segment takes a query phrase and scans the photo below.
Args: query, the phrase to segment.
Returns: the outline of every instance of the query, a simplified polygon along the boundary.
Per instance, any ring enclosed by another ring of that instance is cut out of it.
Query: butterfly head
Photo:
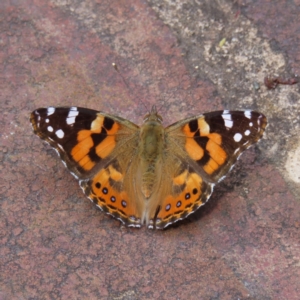
[[[155,121],[161,123],[162,123],[163,119],[161,115],[158,114],[157,110],[155,105],[153,105],[151,111],[144,116],[144,123],[147,122],[151,121]]]

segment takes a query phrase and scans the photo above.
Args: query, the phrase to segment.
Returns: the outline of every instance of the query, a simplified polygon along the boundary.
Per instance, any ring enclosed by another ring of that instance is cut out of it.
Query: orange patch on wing
[[[113,215],[117,214],[118,215],[125,220],[126,219],[131,216],[136,216],[136,208],[131,203],[126,192],[124,191],[118,191],[112,187],[110,183],[110,179],[117,179],[121,180],[124,176],[110,165],[107,169],[103,169],[98,172],[95,176],[92,182],[91,188],[92,190],[89,197],[94,200],[96,196],[97,204],[105,211]]]
[[[182,180],[185,176],[186,180],[184,181],[186,184],[185,189],[178,195],[175,196],[171,195],[167,196],[164,200],[160,211],[157,218],[166,221],[177,215],[179,219],[182,213],[189,214],[194,211],[195,207],[193,206],[198,205],[198,206],[202,203],[201,199],[202,191],[201,192],[202,184],[202,178],[196,173],[191,173],[187,174],[187,171],[183,172],[183,173],[176,177],[179,186],[182,184]]]
[[[116,136],[106,136],[106,137],[101,143],[96,146],[96,152],[99,157],[104,158],[108,156],[113,150],[114,149],[116,144],[115,137]]]
[[[94,188],[96,183],[99,182],[100,182],[102,186],[102,183],[104,183],[108,182],[109,177],[109,173],[107,169],[103,169],[101,170],[94,176],[93,181],[93,185],[92,183],[93,189],[94,190],[98,190]]]
[[[107,134],[114,135],[118,132],[119,128],[120,130],[120,125],[117,123],[115,121],[111,129],[107,131],[109,133]]]
[[[193,160],[199,160],[203,157],[204,153],[204,149],[198,145],[198,143],[192,138],[186,138],[185,148],[189,155]]]
[[[200,183],[201,185],[203,181],[203,180],[201,176],[200,176],[196,173],[191,173],[188,179],[188,185],[196,185]]]
[[[209,138],[205,149],[204,149],[193,139],[195,132],[191,132],[188,123],[183,127],[183,131],[187,137],[186,139],[185,148],[191,158],[196,161],[201,159],[204,155],[204,151],[207,150],[212,158],[220,165],[224,164],[227,157],[227,155],[220,145],[222,144],[222,138],[220,134],[216,133],[210,133],[210,128],[208,124],[205,120],[205,118],[198,118],[198,127],[200,132],[200,136],[204,137],[205,136]],[[206,167],[211,169],[216,169],[214,163],[212,162],[210,167]],[[212,173],[207,172],[210,174]]]
[[[210,155],[213,160],[219,165],[223,165],[227,157],[227,155],[225,151],[224,151],[222,147],[221,147],[212,140],[209,140],[207,143],[206,148]]]
[[[190,131],[190,129],[189,124],[187,124],[182,128],[184,129],[182,129],[186,137],[194,137],[194,133]]]
[[[91,138],[89,137],[82,140],[72,149],[71,154],[73,159],[78,162],[85,156],[87,155],[93,145],[93,142]]]
[[[85,135],[87,137],[83,139],[72,149],[71,154],[72,157],[74,161],[78,162],[80,166],[84,169],[88,171],[92,169],[95,165],[95,163],[91,161],[88,155],[88,154],[90,150],[93,145],[93,141],[92,140],[89,136]]]
[[[77,141],[80,142],[84,141],[90,137],[93,132],[90,130],[82,130],[78,132],[77,137]]]
[[[216,170],[226,162],[227,155],[223,148],[217,143],[221,141],[216,133],[214,137],[209,139],[206,146],[206,150],[208,151],[211,158],[209,160],[204,166],[203,168],[207,174],[213,174]]]
[[[108,118],[98,114],[96,115],[98,115],[96,119],[92,122],[91,128],[93,133],[100,133],[102,127],[105,128],[107,135],[103,141],[99,144],[96,147],[96,153],[100,158],[104,158],[108,156],[113,150],[114,149],[116,144],[115,135],[117,133],[120,128],[120,126],[117,122],[113,121],[113,125],[112,125],[111,129],[108,130],[104,125],[105,125],[105,118]]]
[[[204,169],[206,173],[211,174],[219,168],[219,165],[212,159],[211,158],[203,168]]]
[[[214,142],[219,145],[221,145],[222,141],[222,138],[220,134],[216,133],[210,133],[212,134],[208,134],[208,138],[212,140]]]
[[[123,174],[118,171],[111,165],[109,165],[108,168],[110,176],[114,181],[121,181],[123,178],[124,177]]]
[[[173,183],[176,185],[181,185],[185,183],[186,181],[187,176],[188,172],[186,169],[184,172],[183,172],[179,175],[173,179]]]
[[[79,162],[80,166],[87,171],[91,170],[95,165],[95,162],[91,161],[89,157],[90,156],[84,156]]]
[[[92,134],[100,134],[104,125],[105,117],[99,114],[98,114],[96,119],[92,122],[91,126],[91,130],[82,130],[78,132],[77,137],[77,145],[72,149],[71,153],[73,160],[79,163],[82,168],[88,171],[92,169],[95,165],[95,162],[92,161],[89,156],[89,153],[92,148],[95,147],[93,140],[91,137]],[[115,147],[116,143],[114,134],[119,130],[120,126],[115,122],[114,122],[111,129],[109,130],[106,129],[107,134],[101,143],[97,144],[95,151],[99,158],[104,158],[108,156],[112,152]]]

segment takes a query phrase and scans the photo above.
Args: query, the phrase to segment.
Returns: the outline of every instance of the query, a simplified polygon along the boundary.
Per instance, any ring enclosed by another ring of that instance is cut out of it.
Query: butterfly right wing
[[[159,210],[151,219],[149,228],[163,228],[179,220],[183,219],[207,202],[213,190],[214,184],[223,179],[228,172],[233,166],[242,152],[256,142],[261,138],[267,124],[266,116],[257,112],[249,111],[216,111],[180,121],[166,128],[166,142],[167,148],[164,157],[164,182],[161,189],[162,199],[159,204]]]

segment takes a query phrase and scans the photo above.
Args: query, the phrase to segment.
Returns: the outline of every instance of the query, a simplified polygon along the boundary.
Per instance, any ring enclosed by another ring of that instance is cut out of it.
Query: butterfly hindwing
[[[200,174],[197,174],[193,169],[186,165],[179,174],[174,175],[171,181],[171,192],[163,198],[160,204],[160,208],[155,219],[151,219],[151,224],[147,227],[152,228],[162,229],[173,223],[185,218],[195,211],[201,206],[205,204],[209,198],[213,190],[213,184],[204,181]]]
[[[81,180],[80,184],[86,196],[102,210],[108,214],[118,219],[128,226],[137,227],[141,227],[141,221],[138,215],[137,208],[133,199],[130,199],[128,192],[124,186],[125,182],[124,178],[126,168],[122,168],[117,157],[106,166],[96,173],[91,179]]]

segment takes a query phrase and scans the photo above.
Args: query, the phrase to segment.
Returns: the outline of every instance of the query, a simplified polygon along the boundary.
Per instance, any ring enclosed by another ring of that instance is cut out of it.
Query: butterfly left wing
[[[133,199],[129,199],[128,193],[124,188],[124,180],[127,168],[136,150],[139,138],[139,127],[128,120],[101,112],[89,109],[77,107],[50,107],[38,109],[32,112],[30,118],[34,131],[37,135],[48,143],[57,151],[65,165],[74,176],[80,181],[79,183],[87,197],[97,205],[102,210],[120,220],[128,226],[140,227],[140,213],[137,208]]]
[[[208,113],[180,121],[170,126],[165,129],[166,137],[167,152],[164,159],[167,165],[173,165],[173,169],[169,180],[172,186],[164,193],[162,189],[162,194],[165,195],[160,203],[160,209],[155,217],[151,219],[150,227],[163,228],[175,222],[184,218],[196,210],[202,205],[206,203],[212,192],[214,184],[223,179],[228,172],[233,166],[241,153],[259,140],[262,136],[267,124],[266,118],[263,114],[252,111],[229,111],[225,110]]]

